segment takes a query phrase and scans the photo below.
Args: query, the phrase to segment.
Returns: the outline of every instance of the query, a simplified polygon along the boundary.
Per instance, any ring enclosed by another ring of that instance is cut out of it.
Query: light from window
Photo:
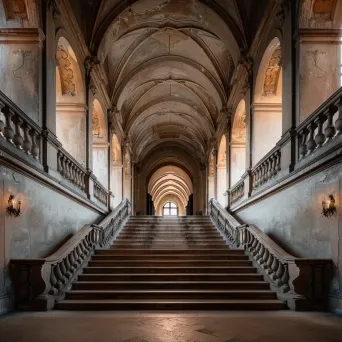
[[[164,205],[163,210],[163,216],[178,216],[178,208],[176,204],[172,202],[168,202]]]

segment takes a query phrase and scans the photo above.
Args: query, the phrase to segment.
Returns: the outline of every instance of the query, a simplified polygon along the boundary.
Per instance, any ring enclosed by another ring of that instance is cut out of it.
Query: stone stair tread
[[[179,289],[165,290],[160,290],[156,289],[148,290],[144,289],[140,290],[136,289],[137,290],[71,290],[66,293],[84,294],[88,293],[92,294],[99,293],[104,293],[108,294],[119,293],[131,294],[136,293],[151,294],[149,293],[157,294],[170,293],[174,294],[181,293],[201,293],[205,294],[214,292],[223,294],[227,293],[232,294],[240,294],[251,293],[255,294],[274,293],[274,291],[270,290],[229,290],[207,289],[199,289],[193,290],[189,289],[185,289],[177,290]]]
[[[109,284],[132,284],[130,283],[139,284],[223,284],[221,285],[230,284],[257,284],[255,285],[265,284],[265,282],[263,281],[77,281],[77,284],[104,284],[102,283]]]
[[[221,300],[211,299],[207,300],[203,299],[200,300],[196,299],[188,299],[184,300],[170,299],[165,300],[153,299],[126,299],[122,300],[108,299],[67,299],[59,303],[76,303],[74,304],[81,303],[104,303],[102,304],[109,303],[151,303],[157,303],[161,302],[166,303],[215,303],[219,304],[234,303],[264,303],[283,304],[285,307],[285,304],[279,300],[275,299],[237,299]]]
[[[155,277],[162,276],[169,276],[167,275],[174,276],[192,276],[190,275],[197,276],[222,276],[225,274],[219,273],[197,273],[193,274],[189,273],[160,273],[156,274],[144,273],[135,273],[131,275],[138,276],[157,276]],[[89,273],[85,274],[83,273],[82,275],[92,276],[96,277],[107,276],[127,276],[131,274],[129,273],[113,273],[115,274],[99,273],[93,274]],[[250,276],[258,277],[262,276],[258,273],[253,272],[255,273],[229,273],[229,276]]]

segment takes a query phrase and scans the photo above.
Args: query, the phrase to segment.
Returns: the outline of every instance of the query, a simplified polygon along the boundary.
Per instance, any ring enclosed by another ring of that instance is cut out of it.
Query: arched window
[[[163,216],[178,216],[178,207],[175,203],[171,202],[167,202],[163,207]]]
[[[281,61],[282,55],[280,42],[278,38],[274,38],[269,45],[266,50],[261,61],[259,68],[255,86],[253,112],[253,123],[252,146],[253,166],[268,153],[276,144],[281,137],[282,133],[282,70]]]

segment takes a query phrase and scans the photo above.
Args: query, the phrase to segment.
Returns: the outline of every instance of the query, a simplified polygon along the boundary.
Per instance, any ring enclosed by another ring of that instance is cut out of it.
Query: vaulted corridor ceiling
[[[140,0],[121,10],[113,11],[109,1],[102,5],[98,18],[101,23],[94,37],[94,44],[98,46],[98,55],[107,70],[107,82],[112,104],[116,106],[117,116],[121,122],[127,140],[131,143],[134,162],[140,162],[150,153],[161,146],[170,143],[186,150],[199,161],[205,161],[208,148],[216,130],[220,111],[225,108],[229,95],[231,78],[244,44],[243,35],[239,29],[240,19],[238,9],[235,2],[228,6],[231,15],[224,12],[229,18],[223,18],[215,12],[213,4],[208,5],[200,1],[192,0]]]

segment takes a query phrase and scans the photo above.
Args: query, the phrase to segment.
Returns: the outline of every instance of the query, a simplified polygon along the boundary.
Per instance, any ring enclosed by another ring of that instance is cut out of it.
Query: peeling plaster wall
[[[10,298],[11,286],[9,276],[9,263],[10,259],[21,258],[40,258],[45,257],[54,252],[59,245],[83,226],[94,222],[100,220],[101,216],[97,212],[93,211],[50,189],[26,177],[3,166],[0,166],[0,195],[2,199],[0,214],[0,314],[7,311],[11,307]],[[8,217],[5,213],[9,194],[15,195],[17,199],[22,201],[22,215],[18,218],[14,218]]]
[[[342,305],[342,295],[341,291],[342,281],[342,243],[340,239],[342,235],[342,219],[340,201],[342,193],[342,172],[341,165],[337,165],[302,181],[239,212],[237,216],[245,223],[255,224],[273,239],[287,251],[292,254],[299,257],[318,258],[330,258],[334,261],[335,273],[331,288],[331,294],[337,298],[337,305]],[[330,218],[326,218],[321,215],[322,206],[321,201],[330,194],[333,194],[336,200],[337,206],[337,216]]]

